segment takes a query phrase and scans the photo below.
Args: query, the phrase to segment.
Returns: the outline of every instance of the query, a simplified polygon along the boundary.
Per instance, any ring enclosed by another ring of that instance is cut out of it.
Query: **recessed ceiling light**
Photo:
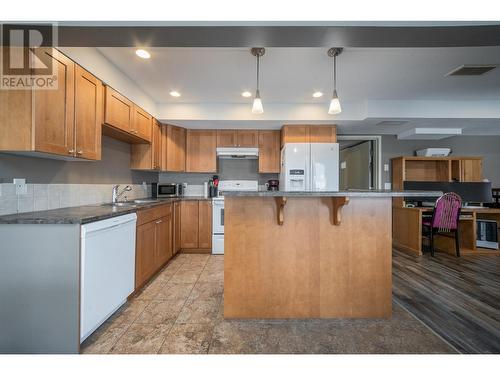
[[[143,49],[137,49],[135,52],[138,57],[145,59],[149,59],[151,56],[149,52]]]
[[[171,91],[170,94],[171,96],[175,97],[179,97],[182,95],[177,91]]]
[[[247,98],[252,96],[251,92],[247,91],[245,91],[241,93],[241,96]]]
[[[319,91],[315,92],[314,92],[312,96],[315,98],[319,98],[323,96],[323,93]]]

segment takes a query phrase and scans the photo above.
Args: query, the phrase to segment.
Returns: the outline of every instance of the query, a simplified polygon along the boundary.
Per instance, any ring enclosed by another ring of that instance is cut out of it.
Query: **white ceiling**
[[[445,77],[446,73],[463,64],[500,64],[500,47],[475,47],[471,48],[428,48],[410,49],[360,48],[346,49],[338,59],[338,92],[343,100],[471,100],[500,99],[500,69],[496,69],[482,76],[472,77]],[[145,60],[136,57],[134,48],[98,48],[108,59],[132,79],[158,103],[178,102],[189,103],[243,103],[251,101],[240,96],[243,90],[255,91],[255,59],[247,49],[235,48],[150,48],[151,59]],[[332,59],[327,56],[325,48],[268,48],[261,60],[261,93],[264,103],[311,103],[328,101],[332,87]],[[324,98],[313,99],[311,94],[317,90],[325,92]],[[168,94],[172,89],[182,93],[181,98],[173,98]]]
[[[461,127],[464,134],[500,135],[500,47],[442,48],[347,48],[338,59],[338,92],[344,106],[342,114],[336,117],[327,116],[326,110],[332,88],[332,59],[321,48],[266,48],[266,54],[261,60],[261,95],[266,113],[259,117],[250,113],[252,98],[241,98],[241,91],[255,91],[255,59],[246,48],[148,48],[152,59],[144,60],[137,57],[134,48],[105,47],[97,49],[132,80],[159,105],[159,119],[195,128],[226,127],[261,128],[279,128],[284,122],[337,123],[342,134],[397,134],[412,127]],[[498,68],[482,76],[468,77],[445,77],[446,73],[463,64],[496,64]],[[374,125],[383,120],[405,120],[403,125]],[[325,94],[322,98],[314,99],[312,93],[319,90]],[[174,89],[183,95],[175,99],[168,94]]]

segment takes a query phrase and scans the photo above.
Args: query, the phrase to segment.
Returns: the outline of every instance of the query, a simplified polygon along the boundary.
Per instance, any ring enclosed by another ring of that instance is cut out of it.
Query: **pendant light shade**
[[[328,114],[333,115],[340,113],[341,113],[341,108],[340,101],[337,94],[336,90],[335,89],[329,106]]]
[[[252,56],[256,56],[257,60],[257,68],[256,73],[257,77],[256,81],[257,85],[255,97],[253,103],[252,109],[252,113],[257,114],[262,114],[264,111],[259,89],[260,67],[260,57],[264,55],[266,49],[262,48],[257,48],[255,47],[251,49]]]
[[[259,90],[257,90],[256,93],[255,97],[253,102],[252,113],[257,114],[261,114],[264,112]]]
[[[333,115],[339,114],[342,111],[340,101],[337,93],[336,86],[337,69],[336,65],[336,59],[338,55],[342,52],[343,48],[330,48],[328,51],[328,55],[333,58],[333,92],[329,107],[328,114]]]

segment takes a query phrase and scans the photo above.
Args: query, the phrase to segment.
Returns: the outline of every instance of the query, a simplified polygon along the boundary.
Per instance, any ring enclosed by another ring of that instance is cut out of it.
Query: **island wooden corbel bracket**
[[[334,225],[340,225],[341,221],[341,214],[342,208],[343,206],[348,204],[349,202],[349,197],[332,197],[332,221]]]
[[[278,225],[283,225],[284,221],[284,206],[286,205],[287,199],[286,197],[275,197],[275,201],[277,206],[277,219]]]

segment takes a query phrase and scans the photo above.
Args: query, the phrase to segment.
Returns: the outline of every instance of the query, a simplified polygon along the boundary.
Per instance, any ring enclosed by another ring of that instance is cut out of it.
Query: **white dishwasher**
[[[135,276],[135,259],[136,227],[137,215],[132,213],[86,224],[81,226],[81,264],[80,319],[80,343],[84,340],[120,307],[134,290]]]

